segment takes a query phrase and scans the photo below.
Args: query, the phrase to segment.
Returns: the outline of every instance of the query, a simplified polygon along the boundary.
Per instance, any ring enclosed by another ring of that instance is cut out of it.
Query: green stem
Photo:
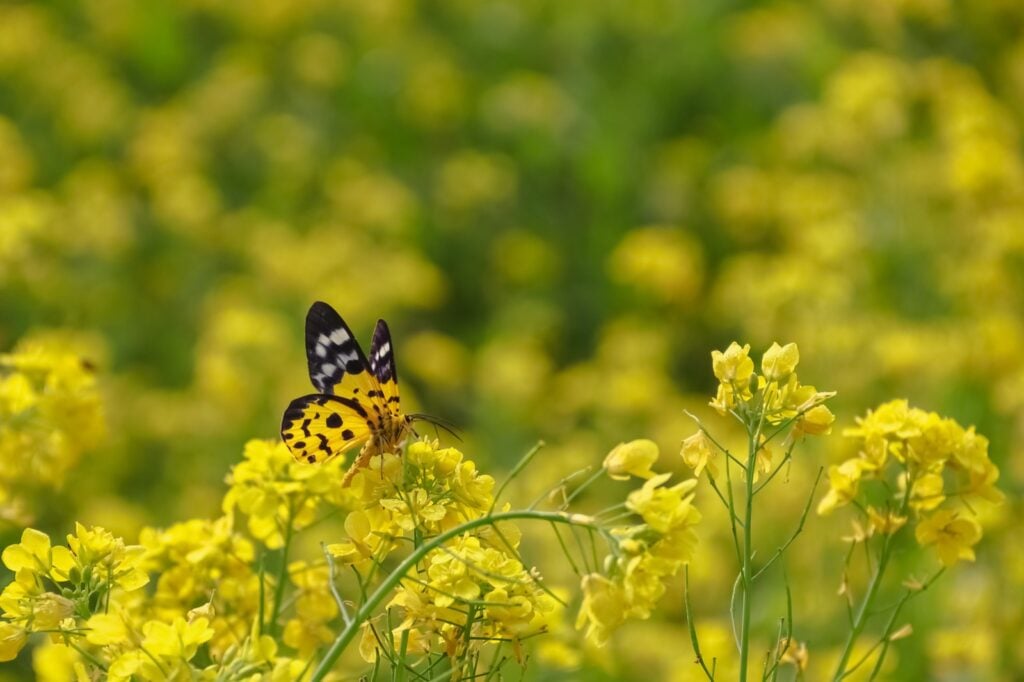
[[[311,682],[318,682],[324,678],[359,631],[360,627],[387,598],[411,569],[432,551],[442,546],[447,542],[467,532],[479,527],[509,520],[538,520],[575,526],[594,527],[591,517],[569,513],[522,510],[488,515],[472,520],[432,538],[413,550],[364,601],[354,616],[351,623],[346,626],[330,646],[312,675]]]
[[[753,475],[756,465],[756,458],[758,449],[757,434],[752,432],[749,437],[748,457],[746,483],[745,511],[743,525],[742,579],[744,591],[743,595],[740,640],[740,659],[739,682],[746,682],[747,677],[753,577],[752,570],[752,540],[753,492]]]
[[[873,574],[866,594],[856,615],[835,671],[832,682],[838,682],[844,678],[847,673],[847,668],[856,641],[862,632],[882,581],[882,577],[891,555],[891,547],[893,535],[887,535],[884,540],[877,567]]]
[[[268,630],[269,634],[276,636],[278,632],[278,623],[287,575],[288,558],[293,532],[293,522],[294,502],[289,502],[287,525],[285,529],[280,568],[278,572]]]
[[[876,663],[870,676],[869,681],[874,681],[881,671],[891,641],[890,637],[894,626],[904,605],[912,598],[928,589],[942,574],[946,568],[942,568],[921,586],[919,590],[907,590],[895,608],[884,630],[880,641],[882,648]]]

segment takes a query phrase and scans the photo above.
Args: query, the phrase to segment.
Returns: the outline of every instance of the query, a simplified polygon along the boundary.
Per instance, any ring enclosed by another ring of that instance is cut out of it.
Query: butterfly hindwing
[[[391,412],[399,415],[400,400],[397,379],[398,381],[391,338],[388,326],[385,321],[381,319],[377,323],[372,340],[369,361],[371,373],[378,382],[381,393],[381,398]]]
[[[366,411],[358,401],[331,395],[313,394],[294,399],[284,413],[281,429],[282,438],[297,459],[311,463],[322,462],[366,442],[371,436]]]
[[[335,393],[335,386],[341,384],[347,374],[356,377],[369,371],[369,365],[362,350],[348,326],[338,313],[328,304],[318,301],[309,308],[306,320],[306,347],[310,378],[315,388],[321,393],[329,395]]]

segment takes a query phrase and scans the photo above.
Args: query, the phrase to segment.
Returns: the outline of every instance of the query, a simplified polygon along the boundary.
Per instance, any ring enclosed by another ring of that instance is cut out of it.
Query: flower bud
[[[762,372],[768,381],[782,382],[793,373],[799,361],[799,352],[796,343],[788,343],[784,346],[780,346],[775,341],[770,348],[764,353],[762,360]]]
[[[646,439],[638,439],[617,445],[606,457],[602,465],[610,477],[616,480],[627,480],[631,475],[648,479],[656,474],[649,468],[658,458],[659,452],[658,447],[653,441]]]

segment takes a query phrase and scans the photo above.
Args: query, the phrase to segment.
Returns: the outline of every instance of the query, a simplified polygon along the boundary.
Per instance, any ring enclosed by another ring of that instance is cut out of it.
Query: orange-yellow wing
[[[361,403],[343,397],[320,394],[311,394],[293,400],[284,413],[281,429],[282,438],[296,459],[312,463],[322,462],[355,447],[360,447],[369,440],[371,433],[367,414]]]

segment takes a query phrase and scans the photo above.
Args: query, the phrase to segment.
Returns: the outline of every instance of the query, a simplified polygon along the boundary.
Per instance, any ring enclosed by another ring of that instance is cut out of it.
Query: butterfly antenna
[[[408,415],[413,421],[422,421],[430,424],[435,427],[435,431],[439,428],[445,431],[461,442],[462,440],[454,424],[439,417],[422,413],[415,413]]]

